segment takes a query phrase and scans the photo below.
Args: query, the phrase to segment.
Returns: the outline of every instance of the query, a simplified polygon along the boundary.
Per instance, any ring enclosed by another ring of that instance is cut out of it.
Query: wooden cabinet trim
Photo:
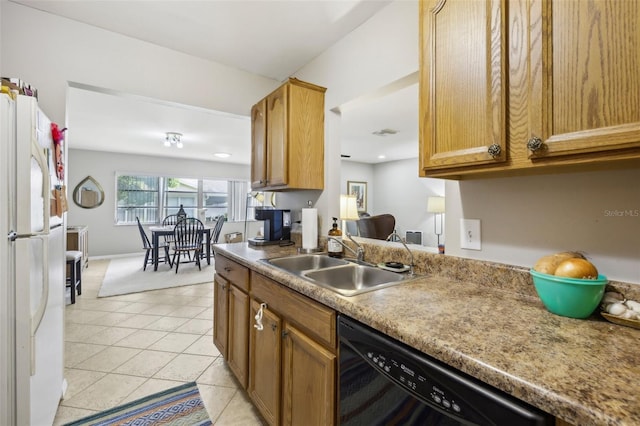
[[[269,303],[270,309],[278,312],[291,322],[297,325],[315,338],[321,343],[331,348],[336,348],[336,316],[333,310],[291,290],[272,280],[252,271],[252,279],[254,283],[251,294]]]
[[[237,287],[248,293],[250,289],[249,270],[248,268],[236,262],[221,255],[217,254],[215,256],[215,269],[217,274],[219,274],[227,279]]]
[[[337,345],[336,336],[336,315],[335,311],[296,292],[252,270],[252,286],[251,295],[268,303],[269,309],[277,312],[289,321],[297,326],[319,342],[329,348],[335,349]]]

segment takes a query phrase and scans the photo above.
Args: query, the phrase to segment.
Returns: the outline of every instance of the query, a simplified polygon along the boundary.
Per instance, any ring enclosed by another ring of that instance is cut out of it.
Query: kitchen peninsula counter
[[[256,248],[243,243],[217,244],[214,250],[288,287],[425,353],[453,367],[575,425],[640,425],[640,330],[605,322],[596,314],[584,320],[561,317],[548,312],[538,298],[528,277],[521,268],[462,259],[417,252],[417,269],[423,276],[410,282],[350,297],[345,297],[264,263],[260,259],[297,255],[295,247],[264,246]],[[383,244],[367,246],[368,259],[376,261],[397,259],[403,249],[388,249]]]

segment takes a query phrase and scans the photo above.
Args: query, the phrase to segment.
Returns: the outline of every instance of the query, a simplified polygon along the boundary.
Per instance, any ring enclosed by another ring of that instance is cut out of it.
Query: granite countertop
[[[376,329],[476,378],[575,425],[640,425],[640,330],[613,324],[603,320],[596,314],[587,319],[574,319],[554,315],[546,310],[530,285],[523,291],[515,291],[503,281],[519,281],[507,271],[491,277],[490,284],[471,268],[466,273],[469,279],[463,279],[459,261],[456,272],[445,274],[435,266],[449,256],[432,255],[421,270],[425,275],[411,282],[351,297],[344,297],[259,261],[263,259],[297,254],[295,247],[264,246],[254,247],[242,243],[216,245],[216,251],[277,281],[290,288]]]

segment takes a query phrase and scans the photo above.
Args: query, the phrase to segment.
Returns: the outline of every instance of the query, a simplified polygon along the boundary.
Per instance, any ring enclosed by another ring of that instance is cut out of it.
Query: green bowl
[[[599,275],[597,279],[580,279],[560,277],[553,275],[540,273],[531,269],[530,274],[532,275],[535,288],[538,295],[546,308],[553,313],[562,316],[574,318],[585,318],[591,315],[598,306],[603,296],[608,279],[603,275]]]

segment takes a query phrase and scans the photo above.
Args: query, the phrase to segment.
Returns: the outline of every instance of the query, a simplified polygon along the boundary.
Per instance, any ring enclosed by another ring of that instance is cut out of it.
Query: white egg
[[[606,308],[606,312],[612,315],[620,316],[625,313],[628,309],[627,308],[623,303],[619,302],[617,303],[613,303],[607,306]]]
[[[640,303],[637,302],[632,300],[627,300],[625,303],[626,306],[636,312],[640,312]]]

